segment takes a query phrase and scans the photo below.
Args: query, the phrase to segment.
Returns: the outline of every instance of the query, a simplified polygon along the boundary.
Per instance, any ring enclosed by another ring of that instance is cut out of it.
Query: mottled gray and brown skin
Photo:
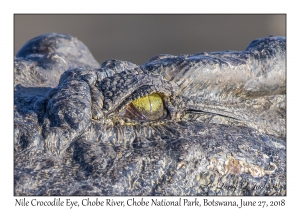
[[[15,79],[14,123],[14,189],[15,195],[286,195],[286,99],[285,62],[286,42],[284,37],[271,37],[255,40],[242,52],[232,51],[173,56],[169,55],[159,55],[140,66],[125,61],[109,60],[100,65],[96,62],[85,45],[72,36],[57,34],[46,34],[31,40],[16,54],[14,71]],[[117,114],[135,99],[157,91],[163,98],[166,115],[162,120],[144,122],[120,118]]]

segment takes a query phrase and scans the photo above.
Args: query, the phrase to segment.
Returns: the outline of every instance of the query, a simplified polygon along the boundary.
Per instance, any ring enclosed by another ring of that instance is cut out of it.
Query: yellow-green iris
[[[126,113],[123,116],[136,120],[155,120],[161,118],[164,114],[164,108],[163,101],[161,97],[158,93],[152,93],[152,94],[139,98],[135,100],[129,105],[128,105],[126,109]]]

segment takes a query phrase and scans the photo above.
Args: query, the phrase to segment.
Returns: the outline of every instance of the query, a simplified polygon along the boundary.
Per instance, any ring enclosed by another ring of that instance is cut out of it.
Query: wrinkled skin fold
[[[27,42],[16,55],[14,66],[14,195],[222,195],[286,195],[286,92],[285,67],[286,42],[284,37],[271,37],[254,40],[244,51],[233,51],[206,53],[199,53],[192,55],[158,55],[139,66],[126,61],[109,60],[100,65],[95,60],[85,45],[75,38],[67,35],[53,33],[39,36]],[[157,119],[144,121],[125,118],[121,114],[132,101],[154,93],[162,97],[165,115]]]

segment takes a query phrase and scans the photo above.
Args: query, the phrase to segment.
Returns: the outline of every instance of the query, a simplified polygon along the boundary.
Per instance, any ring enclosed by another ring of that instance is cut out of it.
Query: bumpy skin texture
[[[157,55],[141,66],[124,61],[109,60],[100,65],[96,62],[85,45],[71,36],[52,33],[40,36],[29,41],[17,54],[15,59],[14,138],[14,195],[286,195],[286,135],[285,62],[286,42],[284,37],[271,37],[255,40],[242,52],[232,51],[173,56],[169,55]],[[163,98],[166,115],[163,119],[145,122],[122,118],[118,115],[129,103],[138,98],[155,92],[159,93]]]

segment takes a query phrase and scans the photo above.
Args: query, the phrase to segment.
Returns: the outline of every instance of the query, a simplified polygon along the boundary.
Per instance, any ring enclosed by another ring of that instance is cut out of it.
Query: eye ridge
[[[128,105],[127,106],[121,114],[122,117],[128,118],[133,120],[144,121],[150,121],[159,119],[164,116],[164,105],[162,97],[157,93],[153,93],[137,99],[133,101]]]

